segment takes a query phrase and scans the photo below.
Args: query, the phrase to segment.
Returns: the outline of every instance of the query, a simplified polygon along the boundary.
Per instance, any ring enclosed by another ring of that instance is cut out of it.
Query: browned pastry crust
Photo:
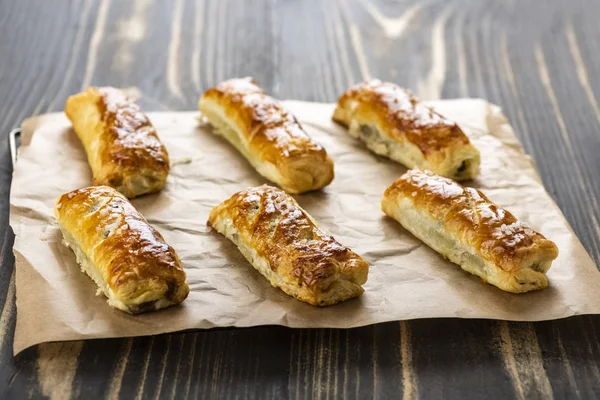
[[[65,106],[65,113],[70,120],[87,153],[89,163],[92,170],[94,185],[105,185],[114,187],[129,198],[161,190],[164,186],[170,169],[168,152],[159,139],[156,131],[147,117],[136,104],[129,100],[126,95],[119,90],[111,87],[92,87],[83,92],[69,97]]]
[[[189,291],[185,272],[174,249],[166,243],[163,238],[128,201],[125,197],[110,187],[101,186],[79,189],[62,195],[56,202],[55,213],[66,243],[75,253],[82,270],[91,277],[106,296],[111,306],[133,314],[162,308],[182,302],[187,296]]]
[[[393,183],[385,192],[382,202],[382,208],[385,213],[399,222],[408,230],[431,247],[469,272],[478,276],[505,291],[519,293],[544,288],[549,284],[545,274],[558,254],[558,249],[555,244],[516,219],[511,213],[493,203],[481,192],[472,188],[464,187],[456,182],[429,172],[416,169],[409,171]]]
[[[480,154],[457,124],[445,118],[419,100],[409,91],[395,84],[378,80],[372,80],[351,87],[340,97],[332,119],[348,127],[351,135],[364,141],[369,149],[380,155],[386,156],[410,168],[417,167],[430,170],[441,175],[458,180],[470,179],[479,174]]]
[[[366,261],[320,229],[308,213],[299,206],[294,199],[283,191],[269,186],[263,185],[238,192],[229,199],[212,209],[209,217],[208,224],[236,244],[248,261],[275,286],[299,300],[317,306],[331,305],[358,296],[363,293],[362,285],[366,282],[369,267]]]
[[[328,185],[334,177],[333,163],[323,147],[306,134],[296,118],[275,99],[265,94],[252,78],[244,78],[225,81],[206,91],[199,101],[199,109],[211,124],[216,128],[215,132],[223,136],[242,153],[260,174],[290,193],[300,193],[318,189]]]

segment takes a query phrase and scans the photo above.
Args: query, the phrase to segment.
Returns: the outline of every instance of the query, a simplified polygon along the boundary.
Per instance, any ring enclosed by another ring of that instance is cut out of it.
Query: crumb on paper
[[[176,160],[173,160],[171,163],[171,167],[182,164],[189,164],[192,162],[192,158],[190,157],[183,157]]]
[[[196,118],[200,127],[205,126],[209,124],[208,120],[203,114],[199,114]]]

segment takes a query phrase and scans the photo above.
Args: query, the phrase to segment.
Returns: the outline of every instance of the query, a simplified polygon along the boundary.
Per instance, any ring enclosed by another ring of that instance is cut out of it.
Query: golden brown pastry
[[[426,171],[415,169],[407,172],[391,185],[385,192],[382,202],[382,208],[385,213],[399,222],[406,229],[446,258],[473,274],[507,292],[520,293],[547,287],[548,281],[545,275],[554,259],[558,257],[558,249],[554,243],[517,220],[511,213],[499,207],[487,199],[485,195],[476,189],[465,187],[451,180]]]
[[[225,81],[206,91],[199,101],[199,108],[202,113],[219,134],[229,141],[251,164],[262,176],[275,183],[289,193],[301,193],[322,188],[330,183],[334,176],[333,163],[323,147],[306,134],[296,118],[275,99],[266,95],[250,77]]]
[[[340,97],[333,115],[333,120],[349,128],[350,135],[360,139],[376,154],[385,156],[410,168],[417,167],[430,170],[438,174],[458,180],[473,179],[479,172],[480,154],[457,124],[442,116],[416,98],[412,93],[392,83],[375,80],[371,80],[352,87]]]
[[[250,263],[275,286],[299,300],[317,306],[331,305],[360,295],[365,290],[361,287],[367,280],[369,266],[362,258],[321,230],[307,212],[300,207],[293,198],[280,189],[265,185],[240,191],[211,210],[208,224],[235,244]]]
[[[100,186],[80,189],[64,194],[57,200],[55,211],[65,242],[74,252],[82,270],[94,280],[112,307],[134,314],[163,308],[182,302],[188,295],[189,289],[186,279],[186,274],[175,251],[129,202],[125,197],[110,187]]]
[[[75,131],[84,146],[92,172],[94,185],[105,185],[113,187],[129,198],[158,191],[164,187],[170,167],[167,150],[158,138],[156,131],[147,117],[136,104],[129,100],[126,95],[119,90],[111,87],[93,87],[68,98],[65,108],[65,113],[72,123]]]

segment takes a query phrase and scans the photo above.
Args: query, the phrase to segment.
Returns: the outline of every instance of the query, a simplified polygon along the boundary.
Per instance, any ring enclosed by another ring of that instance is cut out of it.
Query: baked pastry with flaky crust
[[[182,302],[188,295],[189,289],[186,279],[186,274],[174,249],[166,243],[163,238],[128,201],[124,196],[110,187],[100,186],[80,189],[62,195],[56,202],[55,211],[65,242],[74,252],[82,270],[90,276],[98,286],[100,292],[108,298],[109,305],[132,314],[164,308]]]
[[[250,77],[225,81],[206,91],[199,100],[199,109],[211,125],[215,128],[214,132],[220,134],[236,148],[262,176],[275,183],[289,193],[301,193],[326,187],[334,177],[333,163],[324,148],[307,135],[295,117],[276,100],[263,92]]]
[[[92,87],[83,92],[69,97],[65,106],[65,113],[72,123],[75,131],[84,146],[92,172],[94,185],[105,185],[113,187],[129,198],[161,190],[164,186],[170,169],[168,153],[148,118],[135,103],[119,90],[111,87]]]
[[[480,154],[457,124],[445,118],[419,100],[409,91],[402,88],[395,84],[378,80],[372,80],[351,87],[339,99],[333,115],[333,120],[348,127],[350,135],[362,140],[370,150],[379,155],[385,156],[410,168],[418,167],[457,180],[473,179],[479,172]]]
[[[319,228],[309,214],[299,206],[293,198],[280,189],[264,185],[237,192],[229,199],[212,209],[208,221],[209,225],[234,243],[249,262],[276,287],[299,300],[317,306],[324,306],[334,304],[360,295],[365,290],[361,287],[367,280],[369,266],[366,261]]]
[[[382,202],[382,208],[385,213],[399,222],[402,226],[439,253],[465,270],[475,275],[507,292],[520,293],[547,287],[548,281],[545,274],[558,254],[558,249],[555,244],[516,219],[511,213],[493,203],[482,193],[476,189],[465,187],[451,180],[426,171],[415,169],[407,172],[392,184],[385,192]]]

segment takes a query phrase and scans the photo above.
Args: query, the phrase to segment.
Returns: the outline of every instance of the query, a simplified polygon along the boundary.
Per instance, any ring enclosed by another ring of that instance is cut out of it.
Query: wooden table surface
[[[12,246],[14,237],[8,223],[11,168],[5,139],[8,131],[30,115],[62,110],[66,97],[92,84],[134,88],[142,94],[141,105],[147,110],[195,110],[198,96],[208,87],[229,77],[253,75],[268,92],[279,98],[331,102],[350,84],[374,76],[412,88],[424,98],[482,97],[502,106],[527,152],[533,156],[547,188],[596,263],[600,263],[600,27],[600,2],[596,0],[425,0],[421,1],[347,0],[226,0],[92,1],[0,0],[0,397],[155,398],[394,398],[600,398],[600,317],[585,316],[540,323],[512,323],[500,321],[444,319],[389,323],[349,330],[320,329],[298,330],[276,327],[221,329],[139,338],[44,344],[27,350],[13,358],[12,345],[16,314]]]

